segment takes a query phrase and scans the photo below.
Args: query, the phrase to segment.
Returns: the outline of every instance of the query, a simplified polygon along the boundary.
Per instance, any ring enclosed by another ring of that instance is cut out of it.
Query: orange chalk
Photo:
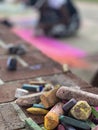
[[[56,128],[59,123],[59,116],[63,115],[63,113],[64,113],[62,108],[64,104],[60,102],[56,104],[47,114],[44,119],[44,127],[49,130],[54,130],[52,129]]]

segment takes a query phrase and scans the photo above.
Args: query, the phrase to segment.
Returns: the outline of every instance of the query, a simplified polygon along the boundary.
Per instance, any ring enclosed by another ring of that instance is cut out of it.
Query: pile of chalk
[[[48,91],[43,91],[18,98],[16,101],[17,104],[21,106],[25,106],[29,107],[26,110],[27,112],[32,114],[33,115],[44,115],[44,124],[41,125],[43,126],[40,126],[30,118],[27,118],[25,121],[26,125],[29,126],[30,130],[98,130],[98,112],[96,108],[97,108],[98,104],[98,95],[77,89],[72,87],[60,86],[55,86],[55,87]]]

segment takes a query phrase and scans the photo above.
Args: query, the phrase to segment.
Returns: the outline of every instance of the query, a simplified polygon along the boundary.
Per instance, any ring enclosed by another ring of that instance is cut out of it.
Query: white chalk
[[[28,91],[23,89],[17,88],[15,94],[15,98],[21,98],[19,97],[24,96],[28,94],[29,92]]]

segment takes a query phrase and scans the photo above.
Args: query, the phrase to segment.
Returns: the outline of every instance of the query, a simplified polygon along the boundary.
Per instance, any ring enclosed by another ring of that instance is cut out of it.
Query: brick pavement
[[[65,73],[62,71],[62,67],[58,64],[53,61],[44,55],[40,52],[34,47],[29,46],[27,43],[15,35],[10,32],[9,29],[2,25],[0,25],[0,35],[0,40],[4,42],[4,46],[2,45],[0,46],[0,50],[2,50],[0,53],[0,84],[1,82],[0,89],[1,87],[0,96],[0,130],[26,130],[25,123],[24,125],[24,120],[25,118],[30,116],[39,124],[43,121],[43,117],[37,116],[32,116],[27,114],[24,108],[21,108],[15,104],[15,96],[14,98],[16,88],[21,88],[22,84],[24,83],[28,83],[28,82],[40,77],[44,80],[48,82],[52,82],[55,85],[59,83],[61,85],[74,86],[78,86],[83,90],[88,91],[88,90],[93,87],[87,83],[76,76],[69,71]],[[17,44],[20,42],[22,44],[26,45],[26,46],[28,50],[31,49],[23,56],[19,56],[18,60],[18,66],[17,71],[11,72],[6,69],[6,63],[9,56],[4,47],[5,46],[10,43]],[[31,66],[39,65],[40,63],[41,67],[40,69],[31,70],[30,67]],[[94,92],[93,90],[94,93],[98,91],[97,87]],[[19,60],[20,57],[21,60]]]

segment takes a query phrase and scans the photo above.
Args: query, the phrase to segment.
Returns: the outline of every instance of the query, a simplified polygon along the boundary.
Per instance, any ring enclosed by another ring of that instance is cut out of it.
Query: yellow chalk
[[[30,107],[32,108],[28,108],[27,111],[30,113],[37,115],[44,115],[48,113],[48,110],[47,110],[40,108],[36,108]]]
[[[87,120],[89,117],[91,113],[91,108],[89,104],[85,101],[78,101],[75,106],[70,110],[72,111],[70,111],[73,117],[80,120]]]
[[[44,119],[44,127],[49,130],[54,130],[52,129],[56,128],[59,123],[59,116],[63,115],[64,113],[62,108],[64,104],[60,102],[56,104],[47,114]]]
[[[47,130],[51,130],[49,129],[53,130],[55,127],[56,129],[56,127],[59,123],[59,119],[57,114],[52,112],[48,112],[50,113],[46,115],[44,119],[44,126]]]

